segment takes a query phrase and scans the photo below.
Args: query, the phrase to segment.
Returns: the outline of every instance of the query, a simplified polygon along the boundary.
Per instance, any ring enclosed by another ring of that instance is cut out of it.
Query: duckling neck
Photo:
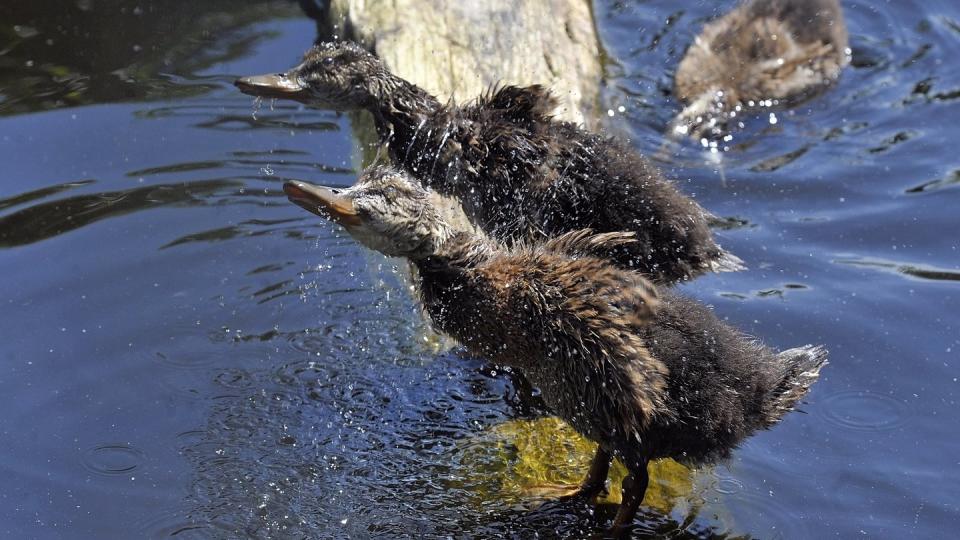
[[[480,304],[489,306],[489,291],[484,291],[477,279],[477,269],[492,258],[495,252],[494,246],[476,236],[466,233],[456,233],[431,255],[414,261],[418,271],[420,298],[434,325],[439,329],[460,339],[464,337],[463,331],[477,327],[477,318],[482,316],[476,306]]]
[[[372,94],[374,101],[371,111],[373,115],[377,131],[381,141],[392,144],[397,143],[405,147],[416,135],[426,122],[428,116],[440,109],[440,103],[431,95],[423,89],[386,71],[383,77],[376,78],[373,83]]]
[[[488,260],[494,255],[496,248],[490,241],[472,233],[462,232],[456,232],[449,238],[432,254],[415,261],[419,271],[424,278],[443,273],[456,273],[474,268]]]

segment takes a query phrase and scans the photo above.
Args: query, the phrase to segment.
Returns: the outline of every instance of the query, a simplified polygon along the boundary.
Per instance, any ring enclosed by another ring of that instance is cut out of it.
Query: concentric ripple
[[[907,404],[894,398],[873,392],[853,390],[834,394],[821,400],[821,405],[818,409],[826,422],[847,429],[862,431],[876,431],[891,430],[903,425],[909,415]]]
[[[95,446],[83,452],[81,461],[85,469],[98,475],[109,476],[127,475],[133,472],[142,464],[146,457],[144,453],[130,443],[104,443]]]

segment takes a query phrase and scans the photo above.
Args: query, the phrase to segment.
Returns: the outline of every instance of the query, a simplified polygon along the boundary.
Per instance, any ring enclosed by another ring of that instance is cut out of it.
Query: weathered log
[[[549,85],[561,102],[557,117],[594,127],[600,77],[600,51],[589,2],[585,0],[487,0],[480,2],[460,2],[441,0],[331,0],[331,19],[344,35],[362,43],[378,54],[395,73],[425,88],[442,100],[451,97],[461,102],[474,98],[494,84]]]

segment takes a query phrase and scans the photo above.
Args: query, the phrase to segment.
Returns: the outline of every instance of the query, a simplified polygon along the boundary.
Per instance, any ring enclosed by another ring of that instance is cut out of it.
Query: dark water
[[[348,119],[333,113],[265,103],[254,119],[250,100],[231,88],[232,77],[290,66],[315,36],[315,26],[292,3],[250,2],[84,2],[15,2],[0,8],[0,322],[0,470],[0,536],[11,538],[407,537],[576,536],[595,530],[614,510],[546,506],[534,511],[518,491],[508,489],[518,449],[489,434],[531,413],[508,377],[456,350],[445,352],[425,331],[405,285],[400,263],[366,252],[330,224],[288,204],[278,188],[288,178],[338,185],[352,183],[357,152]],[[766,538],[949,537],[960,523],[957,407],[960,293],[960,159],[955,148],[960,132],[960,5],[949,1],[844,2],[855,60],[835,89],[770,123],[759,114],[716,156],[692,142],[663,151],[661,133],[677,106],[669,97],[671,68],[703,22],[732,3],[596,2],[594,15],[608,56],[603,108],[614,112],[607,125],[658,158],[686,191],[729,222],[722,242],[751,266],[748,272],[707,277],[683,287],[724,317],[776,347],[824,342],[833,356],[803,412],[748,441],[728,464],[693,473],[665,509],[648,508],[637,522],[639,531],[706,537],[727,535]]]

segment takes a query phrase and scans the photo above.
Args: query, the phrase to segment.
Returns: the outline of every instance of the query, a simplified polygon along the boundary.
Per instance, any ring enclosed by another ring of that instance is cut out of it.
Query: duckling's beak
[[[293,73],[281,73],[252,76],[239,78],[234,83],[243,93],[254,96],[261,97],[289,99],[303,101],[307,101],[310,97],[308,89]]]
[[[354,226],[362,224],[362,220],[357,212],[351,199],[343,194],[340,190],[298,181],[288,181],[283,185],[283,189],[290,201],[317,215],[328,218],[337,223],[347,226]]]

